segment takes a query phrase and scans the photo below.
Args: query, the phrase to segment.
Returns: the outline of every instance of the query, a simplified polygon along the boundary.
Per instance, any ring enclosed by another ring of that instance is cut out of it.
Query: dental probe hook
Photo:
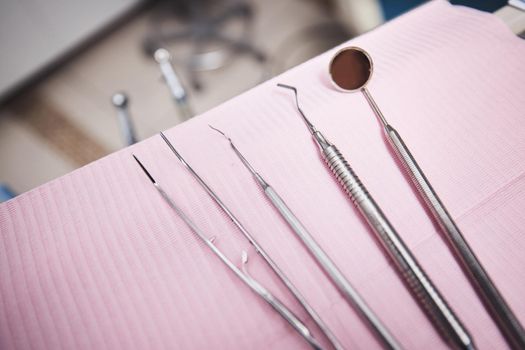
[[[264,181],[261,176],[260,176],[246,159],[241,152],[240,152],[232,141],[230,137],[220,130],[208,124],[209,127],[222,135],[228,140],[231,147],[244,165],[251,173],[255,176],[259,183],[263,182],[264,184]]]
[[[140,167],[144,172],[161,196],[171,209],[181,218],[194,234],[196,234],[228,268],[245,284],[256,294],[260,297],[270,306],[315,350],[322,350],[322,348],[306,326],[302,321],[276,297],[272,294],[262,285],[249,275],[242,271],[217,248],[211,239],[207,238],[207,235],[178,207],[174,201],[155,180],[139,159],[134,154],[133,157]],[[242,259],[243,270],[246,271],[246,265],[248,257],[246,252],[243,250]]]
[[[307,126],[310,133],[314,138],[321,150],[327,148],[331,145],[325,138],[323,134],[317,130],[317,129],[310,121],[306,116],[299,105],[298,94],[297,88],[286,84],[278,83],[277,86],[283,88],[291,90],[294,92],[295,101],[296,103],[296,107],[300,114],[303,120]]]
[[[297,90],[295,87],[288,85],[280,83],[278,83],[277,86],[280,87],[292,90],[294,92],[296,107],[312,134],[316,131],[316,130],[315,126],[311,123],[302,110],[299,103]]]

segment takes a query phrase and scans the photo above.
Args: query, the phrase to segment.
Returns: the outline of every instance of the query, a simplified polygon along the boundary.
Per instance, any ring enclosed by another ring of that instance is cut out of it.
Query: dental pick
[[[291,281],[265,250],[219,197],[198,174],[186,161],[175,148],[164,134],[160,131],[160,135],[170,149],[205,191],[211,198],[229,218],[232,222],[260,255],[265,262],[286,287],[303,308],[313,320],[326,338],[329,340],[334,349],[341,350],[343,347],[335,336],[325,323],[311,306],[295,285]]]
[[[243,250],[242,257],[242,263],[243,269],[242,271],[228,258],[221,251],[214,243],[214,239],[208,237],[177,205],[174,201],[156,181],[145,167],[135,155],[133,155],[134,158],[168,206],[181,218],[190,229],[234,274],[246,285],[276,311],[285,321],[291,325],[296,332],[300,334],[303,339],[314,349],[318,350],[322,349],[308,329],[297,317],[294,313],[290,310],[277,298],[258,282],[249,275],[246,268],[248,257],[247,253]]]
[[[279,195],[250,164],[228,136],[221,131],[215,128],[210,125],[211,128],[224,136],[229,142],[231,147],[243,164],[251,173],[266,196],[302,242],[337,287],[342,295],[349,304],[358,310],[358,311],[381,335],[383,341],[390,349],[401,349],[401,347],[365,302],[356,290],[352,286],[335,264],[315,240],[312,236]]]

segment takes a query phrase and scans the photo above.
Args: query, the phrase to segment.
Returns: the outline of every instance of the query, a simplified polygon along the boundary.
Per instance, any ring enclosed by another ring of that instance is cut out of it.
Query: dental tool
[[[129,110],[129,97],[123,92],[117,92],[112,96],[111,101],[113,105],[117,110],[117,115],[122,136],[124,142],[126,146],[132,145],[137,142],[137,140],[134,129]]]
[[[516,349],[525,349],[525,331],[517,318],[483,267],[439,197],[398,132],[386,119],[366,87],[371,78],[373,69],[373,61],[367,52],[360,48],[354,47],[349,47],[341,50],[333,57],[329,69],[332,81],[339,91],[350,92],[361,91],[380,123],[387,139],[394,152],[423,200],[427,208],[433,216],[448,241],[453,252],[479,296],[492,316],[502,334],[511,348]]]
[[[194,114],[188,102],[188,98],[187,93],[176,72],[171,62],[171,56],[167,49],[159,48],[154,53],[154,59],[159,65],[159,67],[173,99],[183,118],[187,119],[191,118]]]
[[[232,140],[226,134],[210,125],[211,128],[224,136],[229,142],[231,147],[243,164],[253,176],[263,192],[297,236],[303,243],[339,290],[342,295],[349,304],[355,308],[358,312],[373,328],[377,333],[382,343],[389,349],[400,349],[402,348],[365,302],[356,290],[352,286],[330,258],[318,244],[312,236],[279,195],[252,166],[234,144]]]
[[[261,256],[265,262],[282,282],[316,324],[322,332],[326,339],[330,342],[334,349],[341,350],[343,347],[335,336],[313,308],[310,305],[305,298],[287,276],[279,267],[245,227],[235,216],[227,206],[222,201],[218,196],[186,161],[179,153],[172,144],[161,131],[160,135],[177,158],[211,198],[230,219],[243,235]]]
[[[150,173],[134,154],[133,157],[152,183],[163,199],[169,206],[185,223],[190,229],[234,274],[246,285],[269,305],[310,345],[312,349],[320,350],[322,348],[304,324],[299,320],[295,314],[250,275],[247,270],[248,255],[244,250],[242,253],[242,263],[243,269],[242,271],[229,259],[221,252],[214,242],[214,238],[208,238],[206,234],[178,207],[174,201],[154,179]]]
[[[451,347],[457,349],[475,349],[472,338],[422,268],[373,198],[367,190],[336,146],[329,142],[324,136],[306,117],[299,105],[297,88],[283,84],[277,84],[281,87],[294,91],[296,107],[318,147],[323,159],[326,163],[334,176],[355,205],[386,250],[408,287],[427,314],[431,322]]]

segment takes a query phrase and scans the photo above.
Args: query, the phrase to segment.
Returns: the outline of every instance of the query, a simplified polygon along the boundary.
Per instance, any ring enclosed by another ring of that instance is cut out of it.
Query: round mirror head
[[[372,74],[373,64],[370,56],[363,50],[357,47],[347,47],[337,52],[330,62],[329,71],[332,81],[338,89],[349,92],[358,90],[365,87]]]

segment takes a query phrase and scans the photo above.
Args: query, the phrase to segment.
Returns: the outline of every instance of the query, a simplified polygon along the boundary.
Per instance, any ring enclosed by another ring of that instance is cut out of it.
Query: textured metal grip
[[[446,341],[454,348],[468,349],[473,347],[470,337],[450,308],[417,262],[392,226],[337,148],[332,145],[322,149],[323,158],[332,172],[371,227],[390,256],[408,286],[437,329]]]
[[[385,129],[388,138],[397,156],[402,163],[414,184],[448,240],[456,256],[462,264],[465,271],[482,299],[495,319],[500,330],[513,349],[525,349],[525,333],[518,320],[488,275],[470,247],[452,218],[441,201],[397,131],[388,124]]]

